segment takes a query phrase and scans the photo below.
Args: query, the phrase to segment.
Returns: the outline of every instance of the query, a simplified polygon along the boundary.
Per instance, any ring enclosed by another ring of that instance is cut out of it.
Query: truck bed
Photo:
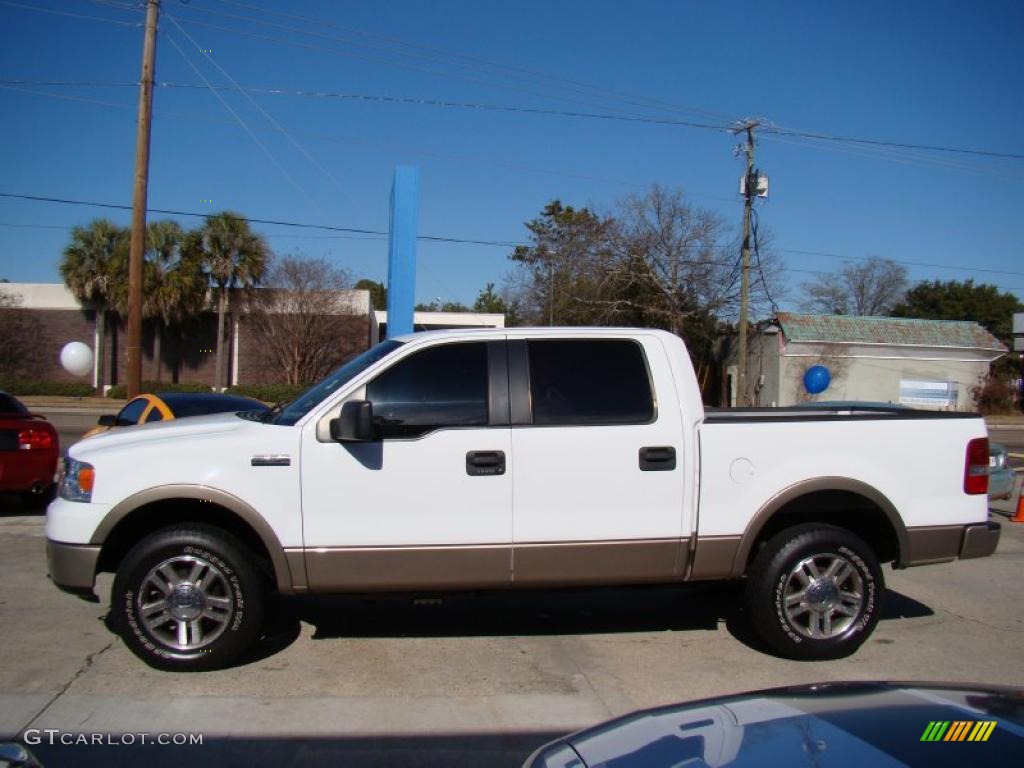
[[[809,405],[810,406],[772,407],[705,408],[705,423],[769,422],[806,421],[823,421],[852,419],[903,420],[967,419],[981,418],[979,414],[971,412],[939,411],[913,409],[900,406],[860,406]]]

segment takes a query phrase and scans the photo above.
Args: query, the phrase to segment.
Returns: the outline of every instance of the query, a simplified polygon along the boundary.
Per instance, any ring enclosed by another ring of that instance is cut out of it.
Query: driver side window
[[[366,399],[372,402],[375,422],[382,439],[416,438],[441,428],[486,426],[488,422],[488,369],[487,346],[485,341],[440,345],[416,352],[396,364],[370,382],[366,389]]]

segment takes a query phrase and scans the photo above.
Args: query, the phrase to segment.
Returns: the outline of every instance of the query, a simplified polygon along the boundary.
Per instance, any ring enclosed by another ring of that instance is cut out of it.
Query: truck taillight
[[[52,434],[46,430],[29,428],[20,430],[18,434],[18,447],[22,450],[28,450],[45,449],[53,447],[54,443]]]
[[[989,476],[989,446],[987,438],[977,438],[969,441],[967,445],[964,475],[964,493],[972,495],[988,494]]]

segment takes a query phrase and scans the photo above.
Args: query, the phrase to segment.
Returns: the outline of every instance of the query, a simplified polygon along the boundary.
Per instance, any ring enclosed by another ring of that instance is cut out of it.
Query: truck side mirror
[[[364,400],[357,400],[344,403],[339,418],[333,419],[329,422],[330,434],[333,439],[339,442],[367,442],[377,440],[377,435],[373,420],[372,402]]]

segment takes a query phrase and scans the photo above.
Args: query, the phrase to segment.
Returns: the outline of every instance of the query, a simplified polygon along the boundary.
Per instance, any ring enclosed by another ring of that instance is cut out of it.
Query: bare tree
[[[874,316],[887,315],[904,297],[908,288],[907,269],[891,260],[873,256],[862,262],[845,266],[836,273],[824,274],[816,280],[802,284],[805,297],[800,305],[807,311],[843,315]]]
[[[42,325],[28,310],[21,308],[21,296],[0,289],[0,374],[16,377],[32,378],[38,375],[43,365]]]
[[[740,296],[740,248],[732,224],[713,212],[689,204],[682,191],[654,186],[644,194],[619,201],[614,214],[599,215],[588,209],[574,209],[554,200],[538,218],[526,223],[531,235],[531,245],[517,247],[511,258],[519,267],[506,278],[505,290],[515,323],[523,321],[557,324],[656,327],[672,331],[685,339],[702,383],[710,382],[721,365],[722,346],[716,342],[729,328],[722,324],[735,320]],[[763,230],[756,234],[750,277],[750,297],[753,316],[775,306],[772,299],[780,297],[781,262],[770,247],[770,234]]]
[[[520,298],[521,305],[534,322],[592,325],[597,324],[646,325],[664,328],[680,334],[697,323],[734,316],[739,297],[740,270],[739,245],[728,222],[714,212],[690,205],[681,190],[671,190],[655,185],[647,193],[620,201],[614,214],[600,215],[586,208],[575,209],[555,200],[544,209],[541,216],[528,223],[532,244],[518,247],[510,258],[521,267],[506,280],[506,286]],[[769,234],[762,233],[751,270],[751,298],[758,309],[771,304],[768,294],[778,293],[778,259],[768,246]]]
[[[351,318],[357,311],[346,291],[352,284],[349,274],[321,259],[304,259],[288,255],[276,261],[269,271],[265,287],[255,292],[250,319],[268,362],[277,369],[287,384],[307,384],[320,378],[357,350],[351,335]]]
[[[739,266],[723,243],[728,231],[726,222],[713,212],[691,206],[680,191],[654,186],[643,196],[626,198],[621,204],[617,243],[621,258],[612,279],[618,283],[616,302],[620,305],[638,301],[645,315],[656,319],[657,325],[680,335],[690,318],[718,314],[726,308],[738,285]]]

